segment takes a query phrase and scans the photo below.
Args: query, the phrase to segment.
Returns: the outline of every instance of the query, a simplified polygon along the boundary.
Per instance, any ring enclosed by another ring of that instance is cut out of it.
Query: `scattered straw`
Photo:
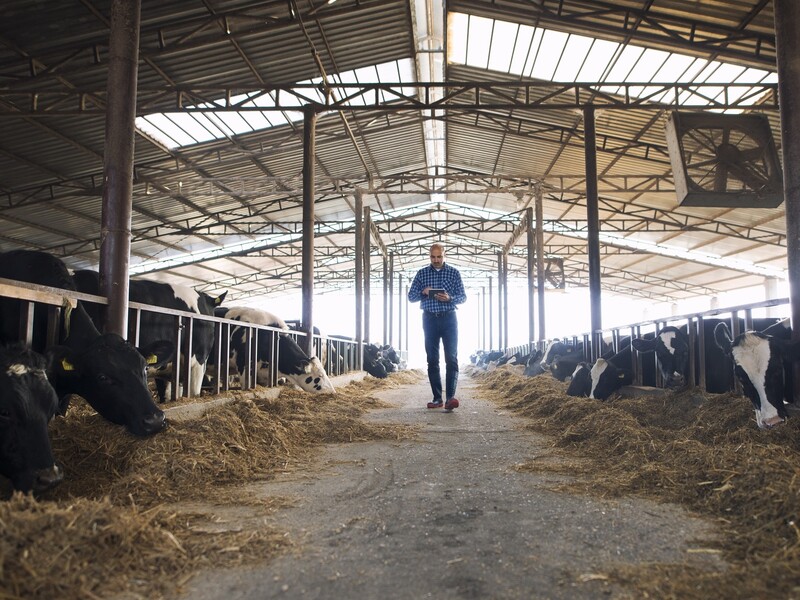
[[[220,567],[264,561],[288,548],[286,537],[263,523],[263,516],[292,501],[282,498],[252,498],[242,485],[310,464],[322,443],[405,438],[414,435],[410,427],[367,422],[360,418],[368,410],[386,405],[364,391],[362,384],[350,384],[334,394],[313,395],[285,387],[274,400],[257,391],[228,393],[231,401],[190,422],[171,422],[165,431],[149,438],[136,438],[98,417],[92,409],[77,399],[66,418],[57,418],[50,427],[54,454],[65,470],[65,482],[37,498],[17,494],[0,504],[0,598],[91,599],[127,592],[158,599],[174,593],[197,569],[209,566]],[[219,503],[218,513],[233,507],[248,512],[259,525],[243,531],[229,531],[219,527],[213,503]],[[397,385],[402,373],[371,383],[371,390]],[[200,503],[202,511],[179,508]]]
[[[568,451],[566,460],[534,460],[521,468],[582,476],[559,485],[561,489],[610,496],[635,494],[684,506],[721,524],[724,541],[708,550],[719,550],[731,567],[723,573],[702,571],[682,565],[654,565],[618,568],[612,573],[617,582],[637,587],[643,597],[676,598],[724,597],[729,598],[787,598],[800,596],[800,420],[794,419],[772,431],[758,431],[749,401],[734,394],[704,395],[697,391],[631,399],[615,396],[606,402],[566,396],[566,385],[547,375],[527,379],[504,371],[476,375],[484,394],[497,403],[530,419],[530,428],[551,436],[554,447]]]

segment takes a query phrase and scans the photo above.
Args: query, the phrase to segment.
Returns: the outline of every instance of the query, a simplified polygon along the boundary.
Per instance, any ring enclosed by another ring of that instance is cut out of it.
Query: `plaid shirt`
[[[413,302],[421,301],[421,309],[428,312],[439,313],[457,309],[456,305],[466,301],[466,295],[460,273],[456,268],[444,264],[443,268],[437,271],[430,265],[419,270],[416,275],[408,291],[408,301]],[[452,299],[448,302],[442,302],[421,294],[426,287],[441,288],[445,290]]]

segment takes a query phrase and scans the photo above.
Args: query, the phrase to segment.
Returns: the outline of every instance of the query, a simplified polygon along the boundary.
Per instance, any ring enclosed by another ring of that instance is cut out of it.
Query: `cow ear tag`
[[[74,367],[66,358],[62,358],[61,363],[62,368],[63,370],[68,372],[70,371],[74,371]]]
[[[146,364],[151,365],[156,364],[158,361],[158,357],[154,354],[152,354],[148,356],[146,360]]]

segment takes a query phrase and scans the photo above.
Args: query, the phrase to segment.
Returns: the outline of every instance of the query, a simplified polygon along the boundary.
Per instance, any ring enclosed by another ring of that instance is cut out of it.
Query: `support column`
[[[535,255],[533,209],[529,207],[526,210],[526,221],[527,263],[527,280],[528,302],[528,352],[533,351],[535,340],[535,281],[537,256]]]
[[[795,0],[773,0],[776,37],[777,66],[783,166],[784,202],[786,224],[787,254],[792,340],[800,340],[800,172],[796,169],[800,161],[800,68],[800,4]],[[794,398],[800,397],[800,360],[794,363]]]
[[[383,256],[382,264],[383,268],[383,344],[385,345],[389,343],[389,339],[391,327],[390,326],[391,312],[390,308],[391,302],[391,268],[389,264],[390,257]]]
[[[539,334],[538,339],[542,341],[546,339],[545,311],[545,274],[543,228],[543,194],[541,185],[536,185],[535,209],[536,221],[535,227],[536,235],[536,267],[537,289],[538,308]]]
[[[502,256],[502,252],[497,252],[497,267],[498,289],[498,350],[504,349],[503,330],[504,332],[503,323],[503,281]]]
[[[363,210],[364,216],[363,222],[364,232],[364,248],[363,253],[364,271],[363,275],[364,287],[364,343],[370,343],[370,273],[371,269],[370,254],[371,244],[370,240],[371,222],[370,208],[366,206]]]
[[[109,304],[106,313],[106,331],[127,337],[127,330],[133,177],[138,66],[138,58],[141,0],[113,0],[111,4],[104,157],[104,185],[101,222],[101,240],[99,272],[100,293],[108,298]]]
[[[398,274],[398,340],[398,344],[397,349],[402,351],[403,333],[403,315],[402,311],[403,301],[403,279],[402,274]]]
[[[305,352],[310,356],[314,355],[313,331],[314,253],[314,213],[315,191],[315,130],[317,118],[317,113],[311,109],[305,109],[304,116],[303,204],[303,217],[302,250],[303,257],[302,270],[302,330],[307,334],[302,345]]]
[[[509,346],[509,341],[508,328],[509,324],[508,313],[508,258],[506,253],[502,253],[502,265],[503,287],[503,335],[506,348]]]
[[[588,252],[589,283],[592,342],[592,360],[598,359],[601,347],[600,340],[602,326],[599,236],[599,221],[596,142],[595,119],[594,107],[588,105],[584,110],[585,154],[585,162],[587,197],[587,224],[588,234],[587,238]]]
[[[493,304],[492,300],[493,296],[492,281],[491,275],[488,279],[488,311],[487,315],[488,329],[488,344],[487,349],[492,351],[493,347],[492,345],[493,341]]]
[[[356,190],[355,199],[355,294],[356,298],[355,315],[355,340],[358,348],[356,368],[362,369],[363,363],[363,353],[361,352],[363,337],[363,248],[364,244],[363,240],[364,236],[363,223],[363,196],[361,190]]]

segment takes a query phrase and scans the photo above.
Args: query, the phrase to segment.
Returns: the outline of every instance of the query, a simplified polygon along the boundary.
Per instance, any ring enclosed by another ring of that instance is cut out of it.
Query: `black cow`
[[[285,333],[278,333],[278,372],[303,390],[311,392],[325,392],[334,393],[335,389],[327,375],[319,358],[315,356],[309,357],[302,349],[292,336]],[[228,319],[273,327],[278,329],[289,330],[283,319],[263,310],[246,307],[221,307],[216,310],[215,315]],[[269,374],[267,368],[273,361],[273,346],[271,342],[271,332],[259,328],[257,338],[257,355],[258,365],[256,381],[259,385],[269,386]],[[230,335],[230,357],[240,373],[244,373],[246,358],[246,327],[232,327]]]
[[[727,324],[723,322],[717,324],[715,328],[715,340],[720,349],[734,360],[736,375],[742,384],[743,391],[753,404],[758,427],[764,429],[770,428],[785,421],[788,415],[785,405],[785,399],[793,401],[791,385],[787,386],[787,372],[791,372],[792,362],[800,359],[800,341],[792,342],[788,318],[786,321],[767,328],[763,332],[747,331],[732,339]]]
[[[76,308],[65,311],[61,345],[48,349],[53,357],[47,374],[62,403],[62,409],[66,411],[69,393],[82,396],[102,417],[116,424],[123,425],[133,434],[143,436],[160,432],[166,425],[165,415],[154,403],[147,386],[147,365],[158,366],[167,361],[173,352],[173,345],[169,343],[154,344],[138,350],[117,334],[101,334],[87,313],[82,302],[78,302]],[[0,254],[0,276],[9,279],[75,291],[75,285],[63,261],[44,252],[17,250]],[[20,301],[5,298],[0,300],[0,342],[12,342],[18,340]],[[37,307],[34,317],[34,350],[44,351],[46,312],[43,307]]]
[[[19,344],[0,347],[0,474],[10,480],[14,489],[24,492],[45,490],[61,482],[63,478],[63,470],[54,462],[48,431],[48,425],[53,416],[59,412],[58,398],[46,375],[46,361],[44,357]]]
[[[129,284],[129,301],[204,315],[213,316],[215,307],[223,302],[226,292],[215,298],[186,286],[142,279],[132,279]],[[189,365],[190,372],[189,385],[191,395],[196,396],[200,394],[208,358],[214,343],[214,325],[211,321],[193,320],[192,343]],[[139,344],[145,346],[173,339],[175,327],[175,316],[151,311],[142,311],[139,326]],[[75,272],[73,276],[79,291],[89,294],[100,295],[99,282],[99,273],[91,270],[81,270]],[[154,370],[156,386],[160,402],[165,402],[171,391],[170,386],[171,370],[165,364],[162,368]],[[98,305],[88,309],[97,327],[102,327],[102,313]],[[131,309],[130,317],[131,323],[135,315]]]

